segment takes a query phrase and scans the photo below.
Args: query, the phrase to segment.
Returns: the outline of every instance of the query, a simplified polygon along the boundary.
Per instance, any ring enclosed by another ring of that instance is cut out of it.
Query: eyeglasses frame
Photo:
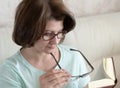
[[[70,76],[73,78],[77,79],[81,77],[82,78],[88,75],[93,72],[94,68],[90,63],[83,53],[81,51],[74,49],[69,49],[72,51],[76,51],[80,53],[83,57],[87,63],[91,68],[91,71],[88,72],[81,75],[75,76]],[[59,68],[59,69],[63,69],[62,68],[59,64],[55,57],[52,53],[50,53],[51,55],[54,59],[56,63]]]
[[[53,39],[56,35],[58,39],[61,39],[65,37],[65,35],[67,32],[66,31],[62,31],[62,32],[58,32],[57,34],[53,33],[54,35],[54,36],[47,40],[45,40],[43,36],[45,36],[43,35],[47,33],[43,33],[42,36],[41,36],[44,41],[48,41],[52,39]],[[64,35],[62,36],[64,37],[60,38],[57,36],[61,33]]]

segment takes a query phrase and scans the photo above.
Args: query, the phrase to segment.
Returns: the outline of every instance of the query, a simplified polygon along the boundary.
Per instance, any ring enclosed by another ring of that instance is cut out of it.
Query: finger
[[[59,87],[60,88],[65,85],[69,82],[69,78],[63,78],[59,79],[53,82],[56,82],[51,84],[54,84],[52,85],[54,88]]]
[[[62,72],[62,70],[58,69],[60,70],[52,70],[47,72],[41,76],[40,77],[40,82],[44,82],[42,83],[46,82],[49,82],[56,79],[56,76],[57,74]]]
[[[50,86],[48,87],[52,86],[52,88],[54,84],[55,86],[57,82],[56,83],[57,76],[56,76],[57,74],[62,73],[64,72],[61,70],[52,70],[47,72],[41,76],[40,77],[39,81],[40,79],[40,85],[43,87]],[[56,75],[55,75],[55,74],[56,74]]]
[[[52,81],[57,79],[60,78],[69,78],[70,76],[70,74],[62,70],[62,71],[57,72],[50,74],[52,75],[47,76],[48,80],[48,81]]]
[[[58,74],[62,72],[66,72],[61,69],[54,69],[52,70],[51,70],[45,73],[44,76],[43,76],[40,78],[45,77],[49,77],[54,75],[52,74]]]
[[[65,74],[65,76],[63,72],[63,75],[59,76],[58,77],[58,73],[57,76],[53,79],[55,80],[49,80],[49,83],[53,85],[51,86],[62,86],[66,84],[66,82],[67,84],[70,78],[71,77]]]
[[[40,80],[42,84],[47,83],[49,85],[54,86],[60,86],[58,87],[65,85],[67,83],[70,76],[70,74],[64,70],[52,70],[46,73],[40,77]],[[57,87],[55,87],[55,88],[56,88]]]
[[[45,77],[52,75],[54,73],[58,73],[62,71],[62,70],[59,69],[58,71],[58,69],[54,70],[55,69],[51,70],[45,73],[44,76]]]

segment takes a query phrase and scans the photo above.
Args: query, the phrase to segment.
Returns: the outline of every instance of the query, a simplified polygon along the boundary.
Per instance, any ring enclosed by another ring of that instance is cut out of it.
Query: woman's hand
[[[41,76],[40,77],[40,84],[41,88],[63,88],[61,87],[68,83],[70,76],[70,74],[66,71],[62,69],[57,70],[53,69],[54,70],[51,70]]]

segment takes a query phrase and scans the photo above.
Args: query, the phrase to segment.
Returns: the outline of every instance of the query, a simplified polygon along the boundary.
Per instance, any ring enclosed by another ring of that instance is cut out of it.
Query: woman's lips
[[[55,47],[55,45],[51,45],[47,47],[50,49],[54,49]]]

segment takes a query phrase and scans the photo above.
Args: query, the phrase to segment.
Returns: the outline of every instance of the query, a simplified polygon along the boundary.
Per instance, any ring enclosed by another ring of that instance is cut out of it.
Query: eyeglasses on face
[[[91,73],[93,72],[94,68],[87,59],[81,51],[73,49],[69,49],[72,51],[76,51],[80,53],[83,57],[89,66],[90,66],[91,70],[88,72],[81,75],[73,75],[72,74],[71,79],[75,79],[82,78],[87,76]],[[60,70],[61,69],[63,68],[59,65],[59,64],[57,60],[53,54],[51,53],[50,53],[54,59],[56,63]]]
[[[53,39],[56,35],[59,40],[60,39],[61,39],[65,37],[66,32],[64,31],[60,32],[59,32],[56,34],[54,32],[48,33],[41,34],[43,35],[41,36],[43,40],[47,41]]]

